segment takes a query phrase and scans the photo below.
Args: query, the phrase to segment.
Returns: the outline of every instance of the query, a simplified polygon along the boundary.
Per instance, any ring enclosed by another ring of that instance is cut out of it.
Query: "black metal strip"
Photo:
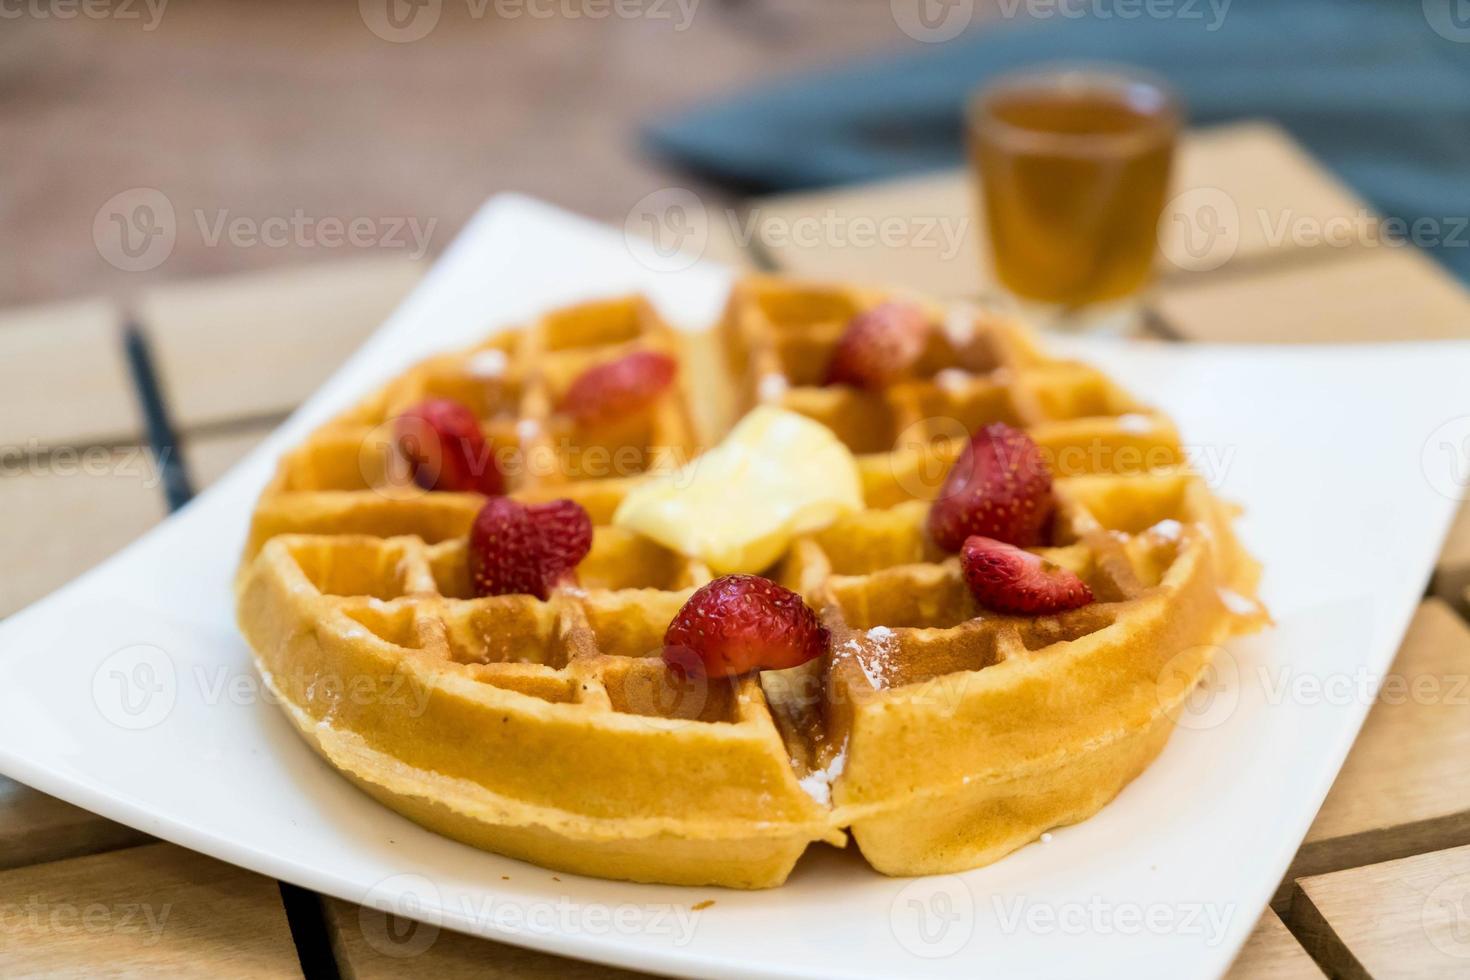
[[[184,462],[177,436],[169,416],[146,337],[136,323],[129,322],[125,327],[124,340],[126,355],[146,425],[148,443],[161,475],[167,506],[171,512],[179,509],[193,497],[194,493]]]
[[[278,882],[283,904],[303,975],[308,980],[340,980],[341,975],[331,945],[321,897],[312,891],[284,882]]]

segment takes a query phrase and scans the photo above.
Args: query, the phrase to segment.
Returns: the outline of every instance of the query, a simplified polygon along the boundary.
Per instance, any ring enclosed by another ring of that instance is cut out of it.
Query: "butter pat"
[[[802,415],[772,406],[760,406],[744,417],[722,443],[676,471],[653,479],[634,489],[622,502],[613,518],[614,525],[642,534],[671,549],[705,562],[717,574],[763,571],[781,557],[795,535],[819,529],[864,506],[855,458],[828,427]]]

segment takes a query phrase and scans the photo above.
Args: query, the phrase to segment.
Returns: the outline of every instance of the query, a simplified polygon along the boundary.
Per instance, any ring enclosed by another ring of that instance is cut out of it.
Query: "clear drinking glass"
[[[1076,329],[1126,330],[1135,322],[1140,294],[1149,281],[1157,247],[1157,226],[1168,192],[1174,150],[1183,115],[1179,99],[1162,80],[1130,69],[1100,66],[1047,66],[1007,75],[981,88],[971,100],[967,123],[970,158],[977,177],[995,274],[1005,289],[1050,325]]]

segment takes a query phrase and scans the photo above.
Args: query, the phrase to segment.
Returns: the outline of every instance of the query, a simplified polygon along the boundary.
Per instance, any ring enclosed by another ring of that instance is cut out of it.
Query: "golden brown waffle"
[[[710,570],[606,520],[635,477],[514,481],[518,494],[583,496],[598,526],[577,587],[558,589],[546,603],[527,596],[471,598],[463,535],[483,497],[366,490],[357,447],[379,425],[425,394],[448,394],[476,407],[492,440],[509,446],[527,417],[554,431],[554,392],[577,368],[551,369],[567,348],[538,339],[566,313],[480,349],[506,352],[505,390],[483,394],[463,355],[428,362],[321,432],[287,460],[260,505],[239,586],[240,623],[268,681],[309,742],[367,791],[420,823],[469,843],[559,869],[635,880],[762,887],[780,884],[811,840],[842,842],[849,827],[867,861],[890,875],[950,872],[978,866],[1102,807],[1162,749],[1176,714],[1226,635],[1260,624],[1255,565],[1235,543],[1228,510],[1187,467],[1174,427],[1087,366],[1046,358],[1021,327],[990,318],[935,338],[916,379],[878,395],[817,386],[846,319],[884,298],[876,293],[754,279],[735,288],[720,334],[745,405],[772,400],[825,422],[858,453],[869,508],[796,541],[772,574],[803,594],[833,632],[833,654],[799,668],[727,681],[679,681],[659,659],[666,625]],[[927,509],[965,432],[996,419],[1025,427],[1053,461],[1059,510],[1046,556],[1087,580],[1098,602],[1061,615],[1012,618],[977,608],[952,557],[937,553],[923,531]],[[657,458],[692,445],[689,407],[677,394],[635,443]],[[646,306],[620,300],[639,324],[578,364],[667,337]],[[704,390],[718,380],[694,377],[685,359],[685,390]]]
[[[866,859],[880,871],[900,875],[949,872],[988,863],[1057,826],[1094,814],[1155,757],[1173,727],[1172,720],[1226,635],[1260,626],[1265,614],[1253,600],[1259,569],[1235,541],[1227,509],[1189,469],[1174,425],[1085,364],[1047,358],[1025,329],[999,316],[929,307],[939,324],[911,379],[878,392],[821,384],[834,346],[851,317],[888,297],[872,291],[752,277],[734,289],[720,329],[747,408],[766,402],[822,420],[857,454],[869,508],[795,542],[777,578],[809,599],[833,634],[833,657],[794,671],[762,675],[798,770],[807,781],[831,782],[835,824],[850,828]],[[939,552],[924,532],[928,506],[969,433],[997,420],[1026,429],[1051,464],[1058,506],[1051,547],[1038,552],[1083,577],[1099,601],[1071,612],[1041,617],[1002,616],[976,606],[955,557]]]
[[[285,456],[255,511],[247,553],[253,554],[271,536],[292,532],[411,534],[433,543],[465,534],[484,499],[477,494],[425,493],[414,486],[393,450],[392,421],[405,409],[430,397],[452,398],[466,405],[482,420],[485,437],[505,474],[508,493],[531,501],[565,496],[581,503],[599,524],[607,521],[631,482],[647,471],[683,463],[695,455],[701,443],[689,402],[689,380],[681,371],[672,394],[661,399],[653,411],[620,426],[583,432],[554,410],[570,383],[586,368],[643,349],[684,357],[681,339],[640,296],[577,305],[547,314],[524,329],[503,332],[469,350],[428,359],[348,412],[316,431],[302,446]]]

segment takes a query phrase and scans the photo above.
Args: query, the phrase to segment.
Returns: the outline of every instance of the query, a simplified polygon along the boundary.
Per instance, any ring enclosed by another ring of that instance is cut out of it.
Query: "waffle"
[[[1179,710],[1225,637],[1265,621],[1253,597],[1258,568],[1234,541],[1230,511],[1189,468],[1174,427],[1087,366],[1048,358],[1021,326],[967,313],[934,337],[912,380],[877,394],[819,385],[831,348],[850,316],[886,298],[881,292],[756,279],[737,284],[716,334],[724,358],[706,378],[645,303],[634,298],[563,311],[471,351],[423,363],[288,454],[258,506],[238,585],[239,620],[267,682],[310,744],[367,792],[419,823],[471,844],[561,870],[642,881],[755,888],[780,885],[811,841],[855,842],[870,866],[893,876],[951,872],[979,866],[1099,809],[1160,752]],[[681,679],[660,658],[664,630],[692,591],[712,578],[708,567],[606,522],[636,481],[718,433],[701,433],[687,392],[734,387],[738,408],[773,402],[823,421],[857,454],[867,508],[797,540],[769,574],[802,594],[832,632],[832,653],[801,667],[732,679]],[[553,465],[509,474],[512,494],[530,499],[569,495],[587,506],[597,526],[576,587],[558,588],[546,603],[525,595],[471,598],[464,534],[484,498],[405,488],[373,439],[398,410],[431,393],[460,398],[480,415],[492,444],[544,455]],[[998,419],[1025,428],[1053,462],[1058,510],[1046,556],[1085,579],[1098,601],[1059,615],[1011,618],[977,608],[953,557],[938,553],[923,530],[929,503],[969,430]],[[569,469],[587,450],[549,407],[577,370],[642,344],[681,356],[681,384],[640,427],[598,444],[638,455],[637,472],[579,478]],[[489,378],[475,366],[487,359],[505,368]]]
[[[485,499],[477,494],[425,493],[416,487],[393,450],[392,421],[403,410],[430,397],[451,398],[469,407],[483,422],[485,437],[501,466],[510,493],[527,501],[568,497],[583,505],[597,523],[607,523],[630,483],[644,473],[687,462],[704,441],[688,396],[689,377],[682,371],[674,395],[623,426],[582,434],[553,409],[572,381],[588,367],[639,350],[659,351],[686,360],[682,338],[639,296],[575,305],[546,315],[524,328],[502,332],[469,350],[430,358],[311,435],[303,445],[285,456],[255,510],[246,551],[251,556],[272,536],[289,533],[416,535],[431,543],[464,535]]]

